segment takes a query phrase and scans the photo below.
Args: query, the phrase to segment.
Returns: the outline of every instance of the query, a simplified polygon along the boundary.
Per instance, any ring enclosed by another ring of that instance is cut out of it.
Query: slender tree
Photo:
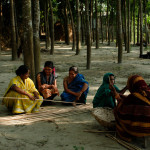
[[[143,53],[143,8],[142,5],[143,7],[143,2],[144,1],[140,0],[140,55],[144,54]]]
[[[109,8],[110,9],[109,7],[110,3],[109,5],[109,0],[107,0],[107,35],[108,41],[108,45],[110,45],[110,24],[109,20],[110,16],[109,18],[109,10],[110,12]]]
[[[81,16],[80,14],[81,18],[81,41],[83,45],[84,43],[84,38],[85,40],[84,35],[84,29],[85,31],[84,27],[85,25],[83,24],[85,24],[84,20],[85,16],[84,18],[85,14],[83,10],[83,2],[81,5],[81,14],[80,12]]]
[[[133,42],[135,46],[135,4],[136,6],[135,0],[133,0]]]
[[[34,1],[36,0],[32,1],[33,9],[33,35],[34,47],[33,45],[34,49],[34,59],[35,73],[36,75],[39,71],[40,73],[40,46],[39,33],[40,17],[40,11],[39,4],[39,0]]]
[[[79,0],[76,0],[76,10],[77,20],[76,33],[76,54],[77,56],[80,52],[80,17],[79,4]]]
[[[89,16],[89,0],[86,0],[85,3],[86,18],[86,24],[87,38],[87,43],[86,41],[87,45],[87,69],[90,69],[91,67],[91,40],[90,31]]]
[[[127,45],[128,43],[127,48],[127,53],[130,53],[130,24],[131,26],[130,21],[130,0],[128,0],[128,27],[127,25],[128,31],[128,38],[127,41],[128,39]]]
[[[91,34],[90,32],[91,36],[90,35],[91,38],[91,46],[94,41],[94,33],[93,20],[93,2],[95,1],[91,0],[90,1],[90,6],[89,9],[90,7],[89,13],[90,11],[90,17],[89,15],[90,19],[90,30]]]
[[[72,28],[73,42],[72,46],[72,50],[75,50],[75,39],[76,41],[75,36],[75,28],[74,21],[71,8],[69,0],[67,0],[68,7],[70,15]]]
[[[49,17],[47,16],[49,16],[48,3],[49,5],[48,0],[45,0],[45,12],[44,10],[45,14],[44,12],[45,19],[45,23],[46,33],[45,31],[46,37],[46,48],[47,50],[50,46],[50,37],[49,24]]]
[[[12,60],[17,60],[17,51],[16,36],[16,32],[15,23],[14,8],[14,0],[10,0],[10,7],[11,5],[10,9],[11,8],[10,12],[11,16],[11,36],[12,50]]]
[[[98,8],[97,4],[97,0],[95,0],[95,7],[96,21],[96,49],[100,48],[99,47],[99,24],[98,13],[97,6]]]
[[[118,20],[118,34],[117,32],[118,38],[118,63],[122,63],[122,27],[121,12],[121,1],[119,0],[117,0],[117,10],[118,14],[117,12],[118,18],[117,16]]]
[[[100,2],[100,18],[101,30],[101,34],[102,44],[103,42],[103,24],[102,11],[102,0]]]
[[[146,0],[143,1],[144,8],[144,12],[145,24],[145,45],[147,49],[148,38],[147,25],[147,18],[146,5]]]
[[[35,77],[34,62],[33,45],[33,30],[32,25],[31,8],[31,0],[25,0],[23,1],[22,2],[22,14],[23,12],[22,16],[24,28],[23,29],[23,34],[24,32],[23,39],[23,44],[24,60],[24,64],[28,66],[30,70],[30,76],[33,81],[35,81]]]
[[[140,27],[139,28],[140,24],[139,21],[140,23],[140,14],[139,16],[140,12],[138,9],[137,23],[137,42],[139,45],[139,36],[140,34],[139,29]]]
[[[64,21],[65,35],[65,42],[68,46],[70,43],[69,34],[68,21],[68,13],[67,4],[66,0],[63,1],[64,5]]]
[[[51,14],[50,21],[50,27],[52,28],[50,28],[51,42],[51,47],[50,54],[53,55],[54,53],[54,27],[53,14],[53,9],[51,0],[49,0],[50,10],[50,16]]]
[[[125,39],[124,37],[125,41],[124,39],[125,43],[125,51],[129,50],[128,49],[128,34],[127,21],[127,0],[124,0],[124,11],[125,25]]]

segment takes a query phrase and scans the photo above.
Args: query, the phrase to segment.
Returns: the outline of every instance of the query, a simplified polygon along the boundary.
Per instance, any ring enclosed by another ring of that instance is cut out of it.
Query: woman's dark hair
[[[54,68],[53,63],[52,61],[46,61],[44,67],[49,67],[53,69]]]
[[[27,73],[29,69],[26,65],[21,65],[16,71],[16,75],[18,76],[23,75]]]
[[[74,71],[77,75],[78,71],[78,68],[75,66],[73,66],[69,68],[69,71]]]

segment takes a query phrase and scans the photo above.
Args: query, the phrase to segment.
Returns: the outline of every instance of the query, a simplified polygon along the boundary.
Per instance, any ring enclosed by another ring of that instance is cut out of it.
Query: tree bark
[[[67,4],[66,0],[64,0],[64,19],[65,17],[64,21],[65,35],[65,42],[68,46],[70,43],[69,33],[68,24],[68,15]]]
[[[145,42],[144,42],[147,49],[148,38],[147,25],[147,18],[146,14],[147,16],[146,8],[146,4],[147,4],[146,0],[142,1],[144,2],[144,9],[145,23]]]
[[[50,22],[51,20],[50,25],[51,28],[50,28],[51,42],[51,47],[50,54],[53,55],[54,53],[54,27],[53,14],[53,9],[51,0],[49,0],[50,8],[50,13],[51,15]]]
[[[109,13],[108,12],[110,11],[109,8],[109,0],[107,0],[107,34],[108,41],[108,45],[110,45],[110,28],[109,17]]]
[[[86,18],[86,24],[87,38],[87,43],[86,41],[87,45],[87,69],[90,69],[91,67],[91,40],[90,31],[89,16],[89,2],[90,1],[86,0],[85,3]]]
[[[140,55],[144,54],[143,53],[143,8],[142,5],[143,7],[143,2],[144,1],[140,0]]]
[[[95,7],[96,21],[96,49],[100,48],[99,47],[99,25],[98,27],[99,23],[98,15],[97,6],[97,0],[95,0]]]
[[[101,34],[102,44],[103,42],[103,24],[102,11],[102,0],[101,0],[100,4],[101,2],[100,15],[101,28]]]
[[[34,62],[33,45],[33,31],[32,24],[31,7],[31,0],[26,0],[22,1],[22,8],[23,6],[22,10],[23,16],[22,14],[23,24],[23,35],[24,33],[23,38],[24,38],[23,40],[23,44],[24,60],[24,64],[28,66],[30,70],[30,76],[33,81],[35,81],[35,77]]]
[[[72,29],[73,42],[72,47],[73,52],[75,49],[75,29],[73,17],[70,4],[69,0],[67,0],[67,2],[68,6],[71,19]]]
[[[130,21],[130,0],[128,0],[128,28],[127,26],[128,30],[128,41],[127,45],[128,43],[127,48],[127,53],[130,53],[130,24],[131,26]]]
[[[11,8],[10,12],[11,16],[11,37],[12,51],[12,60],[17,60],[17,50],[16,37],[16,33],[15,22],[14,7],[14,0],[10,0],[10,7],[11,5],[10,9]]]
[[[124,0],[124,5],[125,9],[124,13],[125,23],[125,51],[129,50],[128,49],[128,34],[127,21],[127,0]]]
[[[80,40],[80,17],[79,4],[79,0],[76,0],[76,7],[77,21],[76,34],[76,55],[80,54],[80,43],[81,45]]]
[[[45,32],[46,36],[46,48],[47,50],[50,46],[50,38],[49,25],[49,21],[48,16],[49,12],[48,7],[48,0],[45,0],[45,14],[44,12],[45,16],[45,22],[46,34]]]
[[[139,28],[140,28],[139,26],[140,22],[139,24],[140,21],[140,17],[139,19],[140,15],[139,16],[140,11],[138,10],[137,25],[137,42],[139,45],[139,34],[140,36],[139,32]]]
[[[135,0],[133,0],[133,42],[135,46],[135,4],[136,6]]]
[[[81,6],[81,41],[83,45],[85,41],[84,38],[85,40],[84,35],[84,25],[85,27],[84,23],[85,25],[84,18],[83,5],[82,3]]]
[[[121,12],[121,1],[119,0],[117,0],[117,8],[118,14],[117,12],[118,20],[118,63],[122,63],[122,27]]]
[[[38,72],[40,72],[40,45],[39,34],[40,18],[40,11],[39,4],[39,0],[34,1],[36,0],[32,1],[33,7],[33,33],[34,49],[34,59],[35,73],[37,76]]]
[[[93,27],[94,29],[93,24],[93,0],[90,0],[90,8],[89,6],[90,10],[89,13],[90,11],[90,30],[91,34],[90,32],[91,42],[91,46],[94,40],[94,34]]]

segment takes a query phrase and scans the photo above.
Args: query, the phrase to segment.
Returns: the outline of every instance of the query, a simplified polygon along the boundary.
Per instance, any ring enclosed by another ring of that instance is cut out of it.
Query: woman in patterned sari
[[[35,86],[33,82],[29,77],[29,70],[27,66],[23,65],[22,65],[16,70],[16,74],[17,76],[12,79],[11,80],[5,93],[2,103],[5,104],[8,109],[12,111],[13,114],[28,113],[34,112],[38,112],[41,104],[42,104],[43,100],[41,99],[43,99],[40,95]],[[36,99],[40,99],[41,100],[36,100]]]
[[[69,68],[69,76],[65,77],[63,83],[64,87],[64,91],[61,95],[61,97],[62,101],[69,102],[76,102],[72,104],[79,103],[84,103],[84,104],[86,103],[86,99],[89,88],[88,86],[88,82],[86,81],[85,80],[83,75],[78,73],[78,68],[74,66],[73,66]]]
[[[128,78],[128,80],[127,85],[130,92],[130,93],[127,97],[121,98],[119,96],[115,90],[112,90],[116,96],[119,102],[119,103],[115,109],[114,110],[116,121],[116,126],[117,132],[120,137],[121,138],[126,141],[130,141],[132,140],[132,136],[139,137],[149,136],[150,134],[150,89],[142,77],[138,75],[135,75]]]
[[[44,67],[43,71],[39,73],[38,73],[36,81],[37,82],[36,86],[37,84],[37,88],[40,93],[44,98],[45,99],[47,99],[52,100],[56,95],[60,95],[59,94],[57,87],[55,76],[55,67],[53,66],[53,62],[51,61],[46,61]],[[49,101],[44,101],[44,104],[50,104]]]

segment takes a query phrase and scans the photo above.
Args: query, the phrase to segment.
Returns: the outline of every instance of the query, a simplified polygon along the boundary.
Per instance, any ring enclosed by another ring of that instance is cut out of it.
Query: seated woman
[[[103,82],[102,84],[97,91],[97,92],[93,100],[93,108],[98,107],[107,107],[114,108],[116,106],[115,99],[114,95],[113,94],[109,88],[109,84],[111,83],[113,85],[117,92],[121,93],[122,95],[126,90],[127,88],[126,87],[122,90],[120,91],[116,85],[114,84],[115,82],[115,76],[111,73],[106,73],[103,78]]]
[[[29,70],[27,66],[23,65],[22,65],[16,70],[16,74],[17,76],[12,79],[11,80],[5,93],[2,103],[6,105],[6,106],[13,114],[28,113],[34,112],[38,112],[41,104],[42,104],[43,100],[42,96],[39,95],[39,93],[35,87],[34,83],[33,82],[29,77]],[[41,100],[36,100],[36,99],[40,99]]]
[[[139,137],[149,136],[150,134],[150,89],[147,85],[142,77],[138,75],[133,75],[128,78],[127,85],[130,92],[131,93],[127,96],[122,98],[123,97],[119,97],[119,96],[115,89],[111,87],[112,92],[115,94],[118,100],[118,104],[114,110],[115,117],[116,121],[116,126],[117,132],[121,139],[125,140],[126,141],[131,141],[132,137],[132,136]]]
[[[56,95],[60,95],[59,94],[57,87],[55,76],[55,69],[53,65],[53,62],[51,61],[46,61],[44,67],[43,71],[39,73],[38,73],[36,82],[37,84],[37,88],[40,93],[44,98],[44,99],[48,99],[52,100]],[[45,102],[46,104],[46,101]]]
[[[84,104],[86,103],[86,99],[89,88],[88,86],[88,82],[86,81],[85,80],[83,75],[78,73],[78,68],[74,66],[73,66],[69,68],[69,76],[65,77],[63,83],[64,87],[64,91],[61,95],[61,96],[62,101],[69,102],[85,103]]]

